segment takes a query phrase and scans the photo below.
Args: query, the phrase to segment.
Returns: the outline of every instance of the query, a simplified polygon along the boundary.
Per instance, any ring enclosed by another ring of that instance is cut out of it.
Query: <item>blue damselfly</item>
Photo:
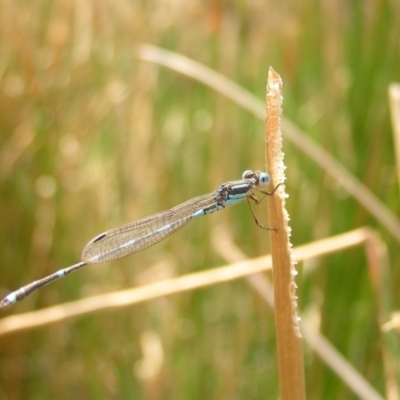
[[[265,190],[270,181],[268,173],[248,170],[243,173],[241,180],[228,182],[220,185],[218,189],[211,193],[193,198],[173,208],[110,230],[97,236],[88,243],[82,253],[81,262],[58,271],[41,279],[22,287],[6,296],[0,303],[0,308],[11,305],[23,299],[35,291],[53,281],[61,278],[87,265],[115,260],[143,250],[161,241],[185,225],[189,220],[218,211],[228,206],[246,199],[259,204],[266,195],[271,195],[279,185],[270,193]],[[254,193],[258,191],[262,196],[258,199]],[[263,228],[268,229],[260,225],[253,214],[257,225]]]

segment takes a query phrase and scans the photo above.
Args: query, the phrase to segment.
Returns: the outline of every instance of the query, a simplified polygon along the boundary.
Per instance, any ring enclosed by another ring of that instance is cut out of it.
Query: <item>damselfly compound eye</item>
[[[245,171],[244,171],[242,175],[242,179],[250,179],[253,175],[254,177],[254,172],[251,170],[247,170]]]
[[[261,172],[259,176],[259,185],[262,186],[267,186],[269,184],[270,180],[270,178],[268,174],[264,172]]]

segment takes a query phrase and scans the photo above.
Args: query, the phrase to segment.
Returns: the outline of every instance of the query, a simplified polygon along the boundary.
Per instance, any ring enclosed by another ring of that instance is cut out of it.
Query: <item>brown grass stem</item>
[[[273,270],[275,313],[281,399],[286,400],[305,400],[305,388],[302,341],[297,313],[296,285],[294,279],[296,273],[291,252],[289,220],[285,205],[285,185],[282,184],[285,180],[282,146],[282,135],[280,124],[282,109],[282,81],[280,77],[271,67],[268,74],[266,105],[266,170],[270,173],[273,188],[281,184],[272,196],[268,196],[268,205],[269,223],[275,230],[271,231],[271,252],[273,263]]]
[[[394,148],[397,170],[397,174],[398,184],[400,184],[400,84],[396,83],[392,83],[389,87],[388,91],[389,97],[389,101],[393,133],[395,148]]]

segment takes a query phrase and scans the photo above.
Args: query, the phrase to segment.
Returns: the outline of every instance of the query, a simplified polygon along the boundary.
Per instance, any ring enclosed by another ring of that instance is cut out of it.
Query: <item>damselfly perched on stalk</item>
[[[87,265],[115,260],[143,250],[161,241],[182,227],[192,219],[218,211],[230,205],[235,204],[245,199],[258,204],[263,200],[265,196],[273,194],[279,185],[275,187],[271,193],[261,189],[268,187],[270,176],[265,172],[247,170],[242,175],[242,179],[221,184],[218,189],[208,194],[196,197],[173,208],[110,230],[99,235],[90,241],[83,250],[80,262],[69,267],[59,270],[54,273],[20,288],[6,296],[0,303],[0,308],[4,308],[21,300],[42,287],[53,281],[61,278]],[[254,196],[256,191],[263,195],[260,199]],[[265,229],[272,229],[261,226],[253,214],[255,220],[258,226]]]

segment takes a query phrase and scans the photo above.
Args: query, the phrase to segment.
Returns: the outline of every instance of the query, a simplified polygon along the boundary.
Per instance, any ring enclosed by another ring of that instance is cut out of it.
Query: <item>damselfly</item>
[[[211,193],[193,198],[169,210],[161,212],[140,220],[113,229],[99,235],[90,241],[82,251],[81,262],[58,271],[41,279],[22,287],[6,296],[0,303],[0,308],[11,305],[23,299],[32,293],[51,282],[61,278],[89,264],[99,263],[118,259],[140,251],[161,241],[185,225],[189,220],[218,211],[228,206],[239,202],[245,199],[250,200],[258,204],[263,200],[265,196],[273,194],[279,185],[271,193],[264,190],[271,180],[267,173],[247,170],[242,175],[242,180],[228,182],[220,185],[218,189]],[[254,193],[258,191],[262,196],[258,199]],[[260,225],[254,216],[257,226],[268,229]]]

